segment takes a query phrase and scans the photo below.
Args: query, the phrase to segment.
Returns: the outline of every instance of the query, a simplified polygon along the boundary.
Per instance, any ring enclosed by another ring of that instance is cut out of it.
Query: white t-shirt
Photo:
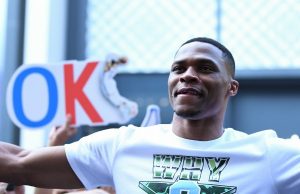
[[[235,193],[246,194],[300,194],[300,141],[283,139],[278,138],[273,130],[267,130],[250,135],[228,128],[220,138],[210,141],[198,141],[186,139],[176,136],[171,129],[171,125],[157,125],[143,128],[131,126],[101,131],[83,138],[79,141],[65,146],[66,154],[71,167],[88,190],[102,185],[111,185],[115,187],[118,194],[153,194],[158,193],[181,194]]]

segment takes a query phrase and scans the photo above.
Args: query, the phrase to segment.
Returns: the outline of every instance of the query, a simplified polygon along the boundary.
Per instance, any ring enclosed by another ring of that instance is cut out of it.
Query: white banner
[[[57,64],[40,64],[24,65],[20,66],[13,75],[9,83],[7,90],[7,107],[8,113],[12,121],[20,128],[36,128],[57,126],[62,125],[65,121],[67,114],[71,114],[73,119],[72,123],[74,126],[83,125],[106,125],[112,123],[124,124],[137,115],[138,108],[136,103],[127,99],[120,95],[114,77],[117,72],[117,65],[112,66],[111,64],[100,63],[99,61],[64,61]]]

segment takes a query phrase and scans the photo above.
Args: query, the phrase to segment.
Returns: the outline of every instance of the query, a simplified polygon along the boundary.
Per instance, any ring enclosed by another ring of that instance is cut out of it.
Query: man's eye
[[[198,69],[202,72],[210,73],[211,72],[215,72],[216,71],[215,68],[214,68],[210,66],[203,66]]]
[[[184,71],[184,68],[180,66],[173,66],[171,70],[173,71],[171,72],[175,72],[179,73]]]

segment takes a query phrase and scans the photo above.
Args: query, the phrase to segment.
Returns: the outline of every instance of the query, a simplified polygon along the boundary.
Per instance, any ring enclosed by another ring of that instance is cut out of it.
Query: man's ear
[[[239,82],[233,79],[232,79],[230,83],[229,82],[230,87],[229,85],[229,91],[228,91],[230,96],[235,96],[237,94],[239,86]]]

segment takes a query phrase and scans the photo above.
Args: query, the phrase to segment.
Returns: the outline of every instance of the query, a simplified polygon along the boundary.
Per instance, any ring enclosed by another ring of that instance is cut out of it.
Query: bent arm
[[[13,183],[18,184],[30,185],[39,187],[50,188],[80,188],[84,186],[82,184],[71,168],[67,160],[64,147],[62,146],[46,147],[31,151],[23,149],[17,146],[11,144],[0,142],[0,181]]]

